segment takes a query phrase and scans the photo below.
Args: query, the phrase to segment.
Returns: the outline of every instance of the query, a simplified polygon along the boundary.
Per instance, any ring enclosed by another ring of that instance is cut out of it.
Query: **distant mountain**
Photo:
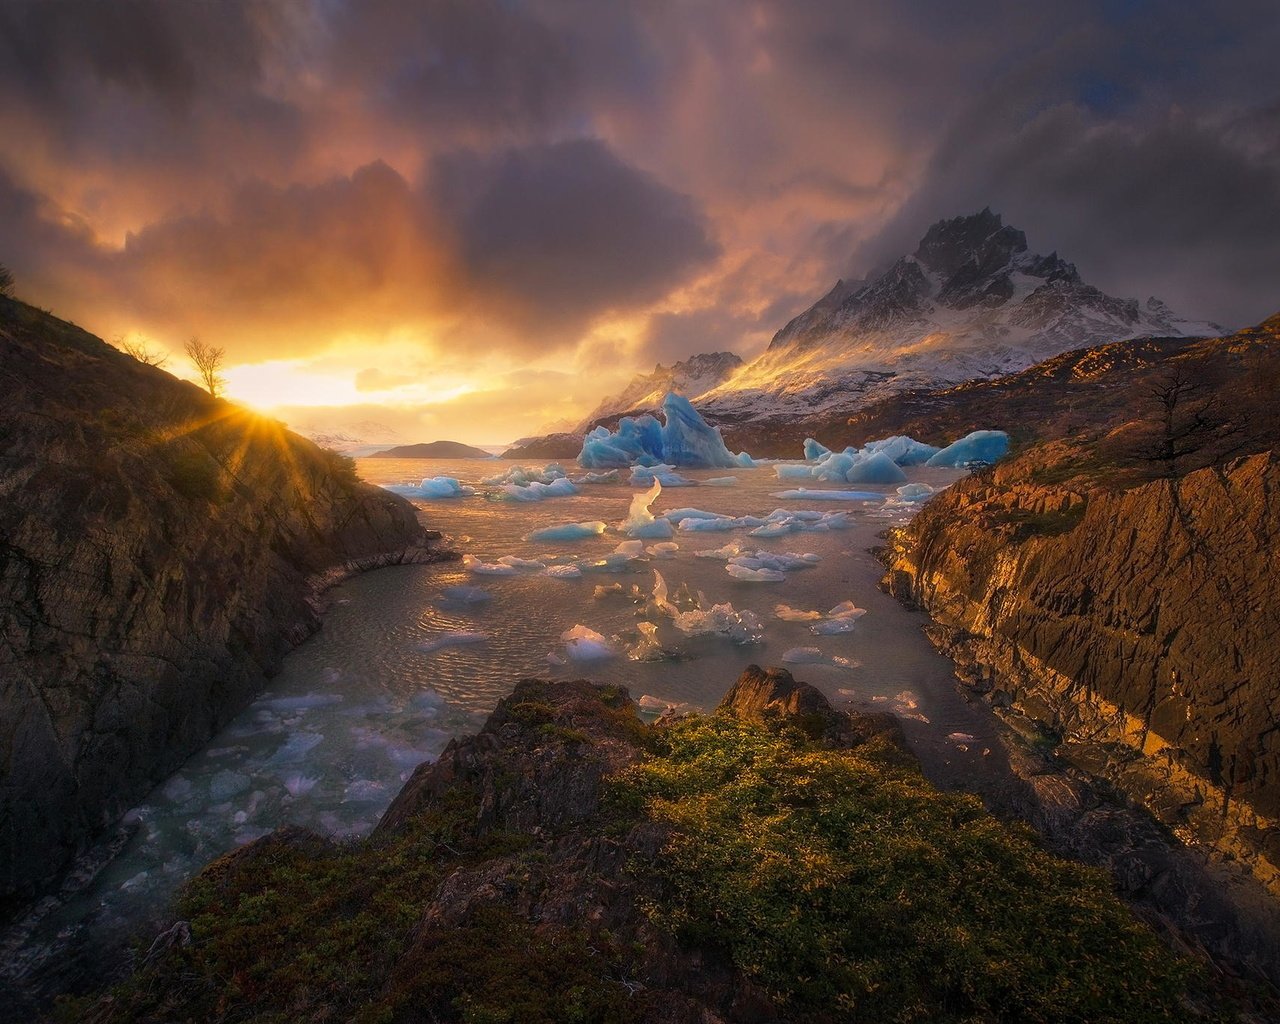
[[[362,457],[403,440],[397,431],[377,421],[365,420],[340,427],[320,424],[311,424],[300,427],[298,431],[320,446],[337,452],[355,457]]]
[[[1222,327],[1179,317],[1160,300],[1117,299],[1084,282],[1073,264],[1054,253],[1042,256],[1029,252],[1025,235],[987,208],[978,214],[939,221],[928,230],[915,251],[862,281],[839,281],[828,293],[778,331],[765,354],[704,393],[688,395],[713,422],[735,424],[789,421],[837,410],[850,412],[894,393],[1004,376],[1068,350],[1143,336],[1180,337],[1221,335]]]
[[[673,391],[691,399],[704,393],[720,384],[743,366],[743,360],[732,352],[721,352],[698,354],[667,368],[660,364],[650,373],[637,375],[621,393],[605,399],[576,429],[577,434],[584,433],[600,421],[631,413],[656,412],[666,394]]]
[[[444,440],[427,443],[403,445],[372,453],[369,457],[378,458],[414,459],[419,458],[478,458],[489,459],[494,457],[491,452],[455,441]]]

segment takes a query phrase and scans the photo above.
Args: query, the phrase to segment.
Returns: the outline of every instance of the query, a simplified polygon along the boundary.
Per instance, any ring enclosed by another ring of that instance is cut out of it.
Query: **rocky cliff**
[[[935,407],[954,417],[973,407],[995,414],[1001,389],[1025,438],[1020,454],[1003,465],[961,481],[927,504],[910,525],[892,536],[886,555],[892,591],[930,612],[934,641],[957,661],[963,679],[1024,731],[1029,727],[1063,760],[1112,785],[1183,839],[1244,863],[1273,893],[1280,894],[1280,739],[1276,709],[1280,671],[1280,477],[1274,385],[1280,361],[1280,317],[1228,338],[1135,353],[1120,345],[1079,353],[1031,371],[1021,380],[937,396]]]
[[[349,461],[114,349],[86,332],[17,301],[0,298],[0,638],[0,911],[48,887],[93,838],[199,747],[255,694],[286,652],[319,626],[315,597],[325,578],[350,566],[425,556],[424,532],[408,503],[357,480]]]
[[[580,682],[521,681],[476,736],[461,739],[413,775],[370,839],[342,846],[297,829],[284,829],[213,862],[191,885],[176,909],[184,917],[158,937],[132,977],[110,995],[70,1003],[65,1014],[86,1022],[282,1020],[385,1022],[642,1022],[646,1024],[857,1020],[866,1022],[1255,1020],[1200,963],[1173,955],[1114,898],[1106,875],[1048,856],[1024,831],[997,823],[973,797],[940,793],[924,781],[891,717],[836,712],[817,690],[781,671],[751,667],[709,716],[669,716],[646,726],[623,689]]]

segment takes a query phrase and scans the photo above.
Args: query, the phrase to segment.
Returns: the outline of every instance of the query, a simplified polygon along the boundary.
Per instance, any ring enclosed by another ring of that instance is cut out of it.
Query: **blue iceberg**
[[[931,467],[965,468],[969,463],[993,464],[1007,454],[1009,447],[1009,439],[1006,432],[995,430],[977,430],[954,442],[931,457],[926,464]]]
[[[578,462],[583,468],[600,469],[638,465],[651,466],[662,464],[675,467],[698,468],[750,467],[756,463],[745,452],[734,456],[725,446],[718,429],[706,423],[686,398],[668,392],[661,405],[662,424],[654,416],[623,417],[613,433],[601,425],[585,436]]]
[[[888,454],[877,451],[859,457],[844,475],[843,479],[850,483],[879,484],[903,484],[907,479],[906,475]],[[821,477],[818,479],[838,479],[834,477]]]

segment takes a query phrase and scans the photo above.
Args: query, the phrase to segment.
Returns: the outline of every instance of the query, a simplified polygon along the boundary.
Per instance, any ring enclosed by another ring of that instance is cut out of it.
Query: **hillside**
[[[1047,854],[1024,829],[992,819],[973,796],[938,792],[920,773],[891,717],[834,711],[818,690],[781,671],[750,666],[711,715],[670,717],[645,726],[624,689],[578,682],[521,681],[475,736],[455,740],[437,761],[418,768],[369,839],[341,845],[299,829],[284,829],[220,858],[192,882],[177,909],[183,920],[163,935],[136,974],[106,998],[81,1000],[66,1009],[83,1022],[351,1020],[364,1022],[597,1021],[643,1024],[707,1024],[714,1021],[1019,1022],[1115,1024],[1244,1019],[1203,962],[1171,951],[1114,896],[1107,875]]]
[[[48,888],[97,835],[197,749],[252,698],[289,649],[319,627],[315,596],[326,575],[378,562],[431,557],[412,506],[357,479],[350,461],[151,366],[143,365],[75,326],[22,303],[0,297],[0,569],[0,836],[0,912]]]
[[[426,443],[403,445],[372,453],[366,457],[375,458],[414,459],[418,458],[457,459],[489,459],[493,457],[492,453],[479,448],[454,441],[443,440]]]
[[[1280,895],[1280,736],[1274,723],[1280,673],[1280,565],[1276,562],[1280,531],[1280,419],[1273,399],[1280,376],[1280,316],[1254,328],[1219,339],[1122,343],[1065,355],[1003,381],[914,396],[900,406],[868,409],[847,426],[853,434],[909,431],[927,421],[944,432],[968,421],[1007,427],[1020,440],[1010,461],[957,483],[928,504],[910,525],[894,534],[886,556],[892,591],[930,612],[934,641],[958,662],[963,680],[1008,719],[1051,736],[1056,756],[1127,795],[1184,840],[1248,866],[1259,881]]]
[[[742,359],[730,351],[694,355],[669,367],[660,364],[650,373],[638,374],[621,393],[604,399],[571,433],[582,435],[603,421],[612,426],[620,416],[656,412],[666,394],[673,391],[690,399],[703,394],[731,377],[743,364]]]

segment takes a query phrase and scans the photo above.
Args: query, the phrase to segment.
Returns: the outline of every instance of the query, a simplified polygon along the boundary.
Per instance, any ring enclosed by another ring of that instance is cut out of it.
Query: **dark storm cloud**
[[[244,358],[320,348],[355,332],[412,333],[531,357],[559,344],[585,364],[668,361],[711,347],[748,351],[842,275],[911,248],[930,221],[990,205],[1112,293],[1161,295],[1181,311],[1240,324],[1280,306],[1271,278],[1280,263],[1276,169],[1280,154],[1280,20],[1263,0],[957,4],[944,0],[640,0],[622,5],[572,0],[0,0],[0,259],[14,266],[28,295],[88,322],[109,313],[155,331],[213,330]],[[610,314],[649,310],[647,325],[598,333]]]
[[[460,255],[472,280],[491,283],[493,296],[508,314],[538,332],[574,330],[599,312],[629,309],[658,298],[713,259],[718,251],[694,202],[622,162],[598,140],[576,140],[501,152],[493,155],[455,154],[438,159],[432,175],[432,188],[440,211],[452,221]]]

